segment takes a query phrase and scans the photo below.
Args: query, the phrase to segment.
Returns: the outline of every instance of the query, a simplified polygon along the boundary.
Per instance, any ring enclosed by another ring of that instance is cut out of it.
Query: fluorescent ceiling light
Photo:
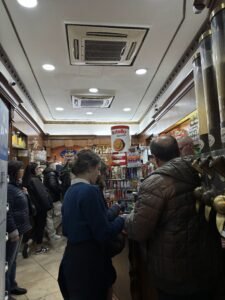
[[[92,115],[94,113],[92,112],[86,112],[87,115]]]
[[[131,111],[131,108],[127,107],[128,108],[123,108],[123,111],[127,112]]]
[[[91,88],[90,87],[89,92],[93,93],[97,93],[98,91],[98,89],[96,88]]]
[[[37,6],[38,2],[37,0],[17,0],[18,3],[22,6],[28,8],[32,8],[36,6]]]
[[[147,73],[147,69],[137,69],[136,72],[137,75],[143,75]]]
[[[59,107],[54,108],[58,111],[63,111],[65,109],[61,107]]]
[[[41,66],[43,67],[42,68],[47,71],[51,71],[55,70],[55,67],[53,65],[49,64],[45,64]]]

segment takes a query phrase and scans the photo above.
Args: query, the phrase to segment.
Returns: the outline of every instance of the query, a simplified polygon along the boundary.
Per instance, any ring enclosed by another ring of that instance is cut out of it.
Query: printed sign
[[[111,137],[112,151],[115,152],[127,152],[130,146],[130,141],[129,128],[130,127],[121,125],[119,126],[115,126],[111,127]]]
[[[67,149],[63,150],[60,154],[61,157],[68,159],[74,159],[74,157],[77,152],[78,151],[70,149]]]

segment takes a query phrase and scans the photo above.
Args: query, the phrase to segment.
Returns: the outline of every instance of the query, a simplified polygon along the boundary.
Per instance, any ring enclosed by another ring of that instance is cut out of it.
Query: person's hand
[[[22,187],[23,192],[26,194],[28,194],[28,191],[26,187]]]

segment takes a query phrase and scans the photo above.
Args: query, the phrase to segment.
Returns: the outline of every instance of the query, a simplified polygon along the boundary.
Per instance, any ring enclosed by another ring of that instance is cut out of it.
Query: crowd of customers
[[[153,286],[157,293],[158,300],[195,300],[200,299],[215,300],[220,299],[218,284],[224,284],[224,264],[221,243],[221,238],[215,226],[215,215],[212,214],[210,222],[206,221],[203,207],[196,211],[196,200],[194,196],[194,190],[201,185],[199,174],[192,166],[193,145],[189,145],[189,140],[183,140],[178,144],[175,138],[171,136],[163,136],[154,139],[150,146],[152,157],[154,161],[154,171],[145,178],[141,184],[133,211],[127,215],[123,214],[123,208],[117,203],[109,208],[104,197],[104,173],[100,157],[91,150],[82,150],[78,152],[74,161],[66,163],[59,175],[54,163],[49,163],[43,173],[38,164],[30,163],[25,169],[20,161],[10,161],[8,165],[9,182],[8,187],[8,195],[9,209],[7,216],[7,230],[10,236],[7,242],[6,253],[8,264],[8,271],[6,275],[6,288],[9,292],[9,299],[13,300],[12,293],[17,295],[26,293],[26,289],[18,287],[16,280],[16,258],[21,244],[23,241],[23,257],[27,258],[31,243],[35,244],[34,253],[39,254],[48,252],[48,248],[42,244],[45,234],[51,243],[62,237],[56,230],[62,223],[62,234],[66,237],[67,242],[59,269],[58,282],[64,300],[112,300],[112,287],[116,280],[116,271],[112,263],[112,257],[120,252],[124,246],[124,236],[133,241],[144,243],[146,256],[145,265],[146,275],[145,284]],[[136,270],[132,266],[132,259],[138,259],[130,256],[131,290],[136,292],[132,299],[140,300],[144,299],[136,273],[139,265],[136,261]],[[135,291],[135,287],[139,287],[139,291]],[[132,282],[137,285],[132,287]]]

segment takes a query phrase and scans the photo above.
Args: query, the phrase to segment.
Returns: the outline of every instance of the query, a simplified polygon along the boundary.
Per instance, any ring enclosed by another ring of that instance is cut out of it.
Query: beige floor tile
[[[58,293],[54,293],[46,296],[42,298],[39,299],[41,300],[63,300],[63,298],[60,292],[56,292]]]
[[[23,259],[21,254],[17,260],[17,279],[20,285],[27,288],[28,292],[26,295],[15,297],[18,300],[61,300],[63,299],[59,290],[57,281],[59,265],[61,261],[66,242],[65,240],[61,241],[57,241],[48,253],[39,255],[32,254],[28,259]]]
[[[61,253],[62,256],[63,254],[65,249],[65,245],[61,245],[56,248],[55,249],[56,253]]]
[[[16,277],[16,278],[20,285],[24,285],[26,288],[26,283],[33,281],[38,281],[42,279],[46,279],[50,277],[50,274],[38,264],[34,264],[31,269],[30,265],[29,268],[19,272],[17,272]]]
[[[18,300],[27,300],[28,299],[26,295],[16,296],[14,295],[12,296]]]
[[[62,255],[62,254],[54,252],[56,251],[51,250],[52,251],[48,251],[50,252],[46,254],[34,255],[33,257],[36,262],[42,266],[52,263],[54,264],[55,263],[59,261],[61,261]]]
[[[50,277],[49,278],[41,280],[34,282],[33,281],[28,283],[27,283],[26,287],[28,291],[27,296],[29,300],[44,299],[45,299],[45,297],[53,293],[59,292],[59,289],[57,281],[54,278]]]
[[[31,258],[33,257],[30,257],[26,259],[21,258],[23,259],[17,259],[17,272],[21,272],[25,270],[27,270],[34,267],[34,266],[38,266],[39,264],[33,259]]]
[[[57,262],[51,263],[50,263],[43,266],[43,269],[47,271],[45,272],[47,272],[57,280],[58,278],[58,274],[60,261]]]

